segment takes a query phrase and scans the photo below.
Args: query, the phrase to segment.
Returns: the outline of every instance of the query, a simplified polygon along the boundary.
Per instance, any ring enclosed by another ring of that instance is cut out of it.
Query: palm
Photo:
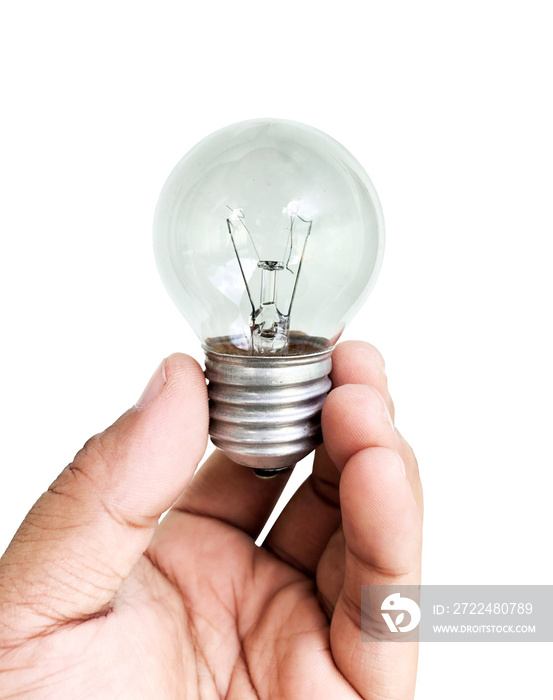
[[[317,451],[312,474],[293,496],[260,548],[254,545],[285,484],[285,474],[265,482],[216,451],[191,480],[191,476],[205,446],[207,419],[205,384],[200,368],[183,355],[168,358],[166,385],[148,406],[132,409],[103,434],[91,440],[32,509],[0,563],[0,672],[0,697],[106,699],[236,698],[247,699],[349,698],[404,700],[412,697],[416,670],[416,647],[360,641],[360,586],[373,583],[417,583],[420,563],[420,484],[413,453],[394,428],[390,415],[393,410],[381,364],[369,345],[345,343],[334,350],[333,386],[322,413],[325,445]],[[158,526],[158,516],[180,497]]]
[[[330,649],[328,620],[317,601],[313,580],[253,543],[242,531],[216,520],[178,513],[153,548],[155,565],[148,556],[143,557],[121,590],[109,615],[89,620],[73,630],[65,630],[59,635],[71,635],[71,658],[59,659],[72,677],[76,670],[70,659],[79,659],[79,678],[86,674],[91,698],[116,698],[119,690],[124,698],[262,698],[339,697],[358,696],[335,669]],[[315,676],[300,673],[307,667],[318,669]],[[57,676],[61,688],[67,682],[63,672]]]

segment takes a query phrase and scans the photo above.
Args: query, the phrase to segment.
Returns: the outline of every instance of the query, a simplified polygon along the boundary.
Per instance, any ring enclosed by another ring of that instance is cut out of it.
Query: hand
[[[339,345],[333,354],[333,388],[322,411],[324,446],[317,450],[313,473],[292,498],[261,548],[254,544],[287,479],[283,474],[265,482],[216,451],[193,478],[194,471],[205,450],[208,425],[206,387],[201,368],[189,357],[174,354],[161,364],[138,403],[105,432],[92,438],[30,511],[0,562],[0,698],[95,700],[120,698],[168,700],[173,698],[370,699],[402,700],[413,697],[417,662],[417,645],[360,641],[360,595],[362,583],[419,583],[421,538],[421,489],[414,454],[393,426],[393,408],[380,355],[368,344],[352,342]],[[177,501],[158,526],[159,516]]]

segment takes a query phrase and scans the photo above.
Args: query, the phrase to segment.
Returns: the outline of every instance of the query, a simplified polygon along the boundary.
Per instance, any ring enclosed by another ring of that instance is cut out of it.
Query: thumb
[[[13,629],[43,628],[50,624],[86,618],[103,612],[122,582],[129,574],[149,544],[160,515],[171,506],[190,480],[206,446],[208,426],[207,394],[204,376],[198,364],[186,355],[172,355],[160,364],[138,402],[104,432],[91,438],[75,458],[31,509],[0,562],[0,617]]]

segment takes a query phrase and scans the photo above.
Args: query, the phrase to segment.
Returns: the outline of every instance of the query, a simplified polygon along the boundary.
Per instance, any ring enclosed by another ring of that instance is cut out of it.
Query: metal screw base
[[[294,465],[321,443],[320,414],[326,396],[331,387],[330,374],[332,349],[306,355],[272,356],[250,356],[225,354],[206,349],[206,376],[209,381],[208,391],[210,406],[210,433],[213,443],[237,463],[254,469],[260,477],[265,470],[273,473]]]

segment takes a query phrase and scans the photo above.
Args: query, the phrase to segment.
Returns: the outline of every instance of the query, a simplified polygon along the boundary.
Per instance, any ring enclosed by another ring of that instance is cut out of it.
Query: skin
[[[333,356],[333,389],[325,403],[322,420],[324,443],[317,451],[313,473],[295,494],[260,548],[254,542],[284,487],[287,475],[264,481],[216,451],[194,476],[206,446],[208,423],[206,388],[202,370],[189,356],[173,355],[163,362],[137,404],[103,433],[92,438],[32,508],[0,562],[0,698],[158,699],[227,698],[405,700],[414,696],[418,645],[360,641],[360,596],[362,584],[417,584],[420,580],[422,496],[415,455],[393,425],[394,411],[380,354],[366,343],[349,342],[338,345]],[[173,506],[159,525],[159,516]]]

